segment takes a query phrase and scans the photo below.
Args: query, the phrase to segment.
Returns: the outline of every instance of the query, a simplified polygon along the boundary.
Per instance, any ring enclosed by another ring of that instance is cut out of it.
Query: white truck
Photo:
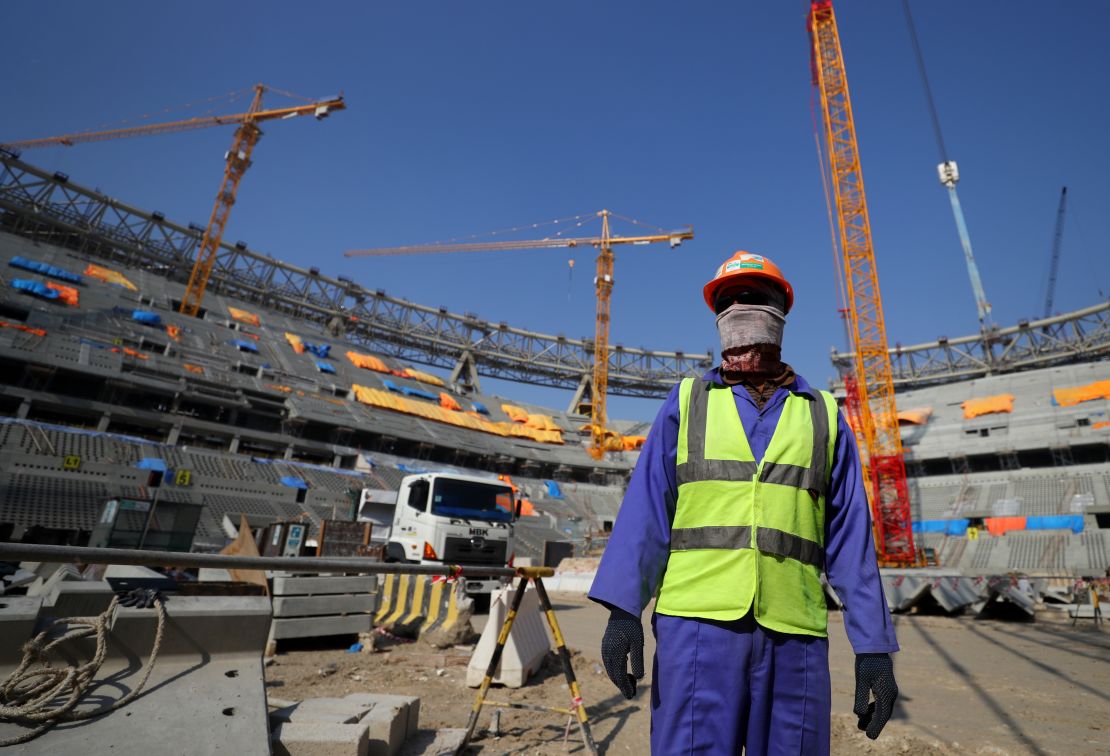
[[[511,566],[514,559],[514,522],[519,515],[519,502],[508,484],[491,479],[452,473],[426,473],[406,476],[400,483],[385,551],[385,561],[414,564],[455,564],[464,566]],[[464,570],[465,589],[468,594],[480,596],[479,605],[485,605],[489,596],[500,584],[499,578],[467,577]],[[380,520],[371,514],[371,492],[367,489],[362,492],[360,520]]]

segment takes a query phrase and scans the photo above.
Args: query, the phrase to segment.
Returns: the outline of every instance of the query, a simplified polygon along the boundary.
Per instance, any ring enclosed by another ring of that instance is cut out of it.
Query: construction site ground
[[[1110,632],[1087,620],[1074,627],[1061,617],[1039,616],[1036,622],[1010,622],[962,617],[896,616],[901,651],[895,658],[901,695],[892,720],[877,742],[868,740],[857,730],[851,713],[854,685],[853,658],[839,613],[830,613],[830,654],[833,700],[832,753],[837,754],[1110,754]],[[321,644],[282,649],[266,670],[268,693],[281,699],[299,699],[369,691],[416,695],[421,698],[420,727],[464,727],[476,692],[466,686],[467,649],[437,650],[421,642],[386,641],[376,653],[354,653]],[[579,595],[552,596],[588,709],[594,737],[602,754],[649,753],[650,661],[655,648],[648,629],[645,656],[649,674],[632,702],[620,696],[604,674],[597,656],[608,613]],[[501,715],[499,739],[485,733],[493,710],[482,712],[476,739],[466,753],[497,754],[555,754],[583,752],[574,727],[564,747],[565,715],[506,709]],[[566,707],[569,696],[558,661],[551,653],[543,669],[520,689],[491,688],[490,700]],[[479,631],[487,618],[479,615],[471,621]]]

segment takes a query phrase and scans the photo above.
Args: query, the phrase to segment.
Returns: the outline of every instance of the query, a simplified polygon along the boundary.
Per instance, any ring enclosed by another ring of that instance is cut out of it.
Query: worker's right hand
[[[602,640],[601,651],[602,658],[608,677],[627,699],[632,699],[636,692],[636,681],[644,677],[644,663],[643,659],[644,639],[642,624],[638,617],[618,608],[613,608]],[[628,673],[628,659],[631,655],[631,674]]]

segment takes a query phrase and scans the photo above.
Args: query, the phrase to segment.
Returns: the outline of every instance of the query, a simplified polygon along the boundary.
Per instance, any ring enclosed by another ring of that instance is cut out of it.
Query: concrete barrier
[[[523,598],[492,681],[513,688],[521,687],[533,673],[539,669],[550,647],[550,643],[539,607],[538,595],[530,585]],[[467,686],[472,687],[480,686],[488,668],[504,622],[516,590],[508,587],[493,593],[488,620],[469,663],[467,673]]]
[[[267,597],[207,597],[170,595],[165,601],[166,619],[159,656],[140,695],[123,707],[100,717],[55,727],[25,745],[10,749],[15,753],[48,753],[52,756],[85,755],[92,751],[142,756],[170,747],[202,752],[263,756],[269,752],[262,656],[270,620],[270,606]],[[77,711],[99,710],[128,694],[140,679],[151,652],[157,625],[156,609],[118,607],[110,627],[106,658]],[[12,596],[0,601],[0,647],[18,649],[57,616],[70,616],[65,607],[107,605],[112,593],[107,583],[91,580],[81,592],[70,592],[75,582],[63,581],[54,607],[34,598],[16,602]],[[87,637],[61,646],[55,664],[82,663],[93,657],[95,640]],[[7,678],[19,661],[7,652],[0,659],[0,679]],[[27,731],[24,727],[0,722],[0,741]]]
[[[438,580],[431,576],[386,574],[381,576],[382,584],[381,600],[373,624],[399,636],[433,639],[442,637],[445,642],[462,642],[467,631],[472,610],[472,600],[466,596],[462,581],[450,581]]]

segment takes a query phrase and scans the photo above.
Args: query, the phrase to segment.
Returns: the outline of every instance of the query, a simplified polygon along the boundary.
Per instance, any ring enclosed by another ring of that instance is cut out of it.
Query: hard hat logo
[[[737,251],[717,269],[712,280],[704,286],[703,295],[708,307],[716,313],[718,312],[718,300],[721,295],[747,283],[769,283],[780,289],[785,296],[785,312],[789,312],[792,307],[794,296],[792,287],[776,264],[764,256],[744,251]]]

